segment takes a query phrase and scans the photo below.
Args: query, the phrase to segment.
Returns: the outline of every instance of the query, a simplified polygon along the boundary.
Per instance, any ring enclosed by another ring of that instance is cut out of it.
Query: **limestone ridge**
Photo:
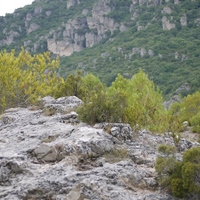
[[[160,144],[173,144],[173,139],[168,135],[154,135],[144,129],[135,134],[128,124],[111,124],[107,123],[97,124],[93,127],[87,125],[82,123],[77,119],[77,115],[74,110],[83,102],[76,97],[65,97],[57,99],[50,97],[45,97],[40,101],[43,105],[42,109],[36,110],[32,107],[28,108],[12,108],[6,111],[0,119],[0,199],[10,200],[11,199],[38,199],[79,200],[83,199],[100,200],[135,200],[148,199],[173,200],[174,198],[160,190],[158,186],[156,173],[154,169],[154,165],[157,155],[158,157],[157,148]],[[180,142],[180,150],[183,151],[199,144],[182,139]],[[176,156],[181,158],[181,152]],[[50,111],[47,116],[47,110]]]
[[[153,12],[148,24],[142,26],[137,19],[138,15],[142,15],[140,7],[145,6],[150,7],[165,6],[162,11],[162,18],[158,20],[162,22],[163,30],[170,30],[176,28],[177,19],[173,19],[173,9],[167,5],[171,2],[168,0],[131,0],[129,6],[129,18],[124,22],[118,22],[109,14],[116,12],[118,8],[117,5],[110,0],[95,0],[91,1],[73,0],[69,0],[65,1],[61,0],[54,1],[54,3],[50,0],[45,1],[41,0],[33,1],[33,4],[24,8],[15,10],[13,14],[0,18],[0,30],[3,32],[0,36],[0,47],[11,46],[23,46],[30,51],[35,52],[48,50],[55,54],[62,56],[69,56],[74,52],[78,52],[87,47],[91,47],[100,42],[110,34],[112,35],[116,30],[122,32],[127,31],[129,27],[130,22],[133,21],[137,22],[137,31],[147,28],[151,24],[152,20],[155,20]],[[187,16],[184,12],[179,19],[181,26],[187,26]],[[65,16],[67,13],[76,8],[81,8],[78,14],[74,12],[69,16]],[[51,24],[55,17],[55,15],[58,19],[59,23]],[[174,0],[173,4],[176,5],[180,4],[179,0]],[[54,4],[60,5],[62,8],[57,7],[54,11]],[[198,25],[199,19],[198,17],[194,22]],[[88,6],[89,2],[92,6]]]
[[[58,54],[62,56],[67,56],[71,55],[75,50],[77,52],[82,50],[86,47],[91,47],[95,44],[100,42],[104,38],[106,37],[106,32],[110,31],[111,33],[118,28],[119,28],[119,24],[112,19],[107,16],[111,10],[111,7],[106,4],[110,1],[108,0],[101,0],[94,4],[92,11],[92,16],[87,16],[88,10],[82,10],[83,17],[76,19],[70,19],[65,25],[64,23],[61,31],[60,28],[52,34],[52,39],[48,39],[47,42],[48,46],[48,50],[49,50],[55,54]],[[68,1],[67,8],[69,8],[73,5],[74,7],[77,1]],[[57,40],[59,34],[62,39]]]

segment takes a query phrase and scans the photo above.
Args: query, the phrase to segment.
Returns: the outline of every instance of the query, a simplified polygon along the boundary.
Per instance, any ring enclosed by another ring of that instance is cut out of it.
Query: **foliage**
[[[191,86],[191,91],[183,91],[180,93],[184,96],[200,89],[200,54],[199,52],[200,38],[199,32],[200,28],[194,21],[200,17],[200,10],[199,1],[195,1],[191,2],[190,0],[180,1],[178,5],[171,2],[173,1],[166,2],[156,6],[147,6],[152,2],[130,5],[134,2],[130,0],[112,0],[106,3],[111,6],[111,12],[104,17],[110,17],[121,26],[123,24],[129,29],[122,33],[118,29],[112,32],[108,30],[107,35],[99,44],[95,45],[91,48],[87,48],[68,57],[61,57],[61,64],[60,73],[65,78],[79,69],[87,73],[92,73],[97,76],[105,83],[109,86],[115,79],[119,72],[127,78],[131,78],[140,68],[144,69],[154,83],[160,87],[166,99],[179,87],[186,82]],[[5,49],[9,50],[14,48],[18,51],[22,45],[27,44],[26,48],[37,52],[42,52],[46,51],[48,47],[46,37],[56,37],[56,39],[62,38],[62,32],[69,20],[81,19],[92,16],[92,7],[99,0],[85,0],[67,9],[67,1],[59,0],[47,0],[45,1],[35,1],[30,5],[15,11],[15,14],[7,14],[5,18],[0,17],[0,32],[1,50]],[[167,31],[162,29],[162,19],[165,15],[172,23],[176,24],[176,28]],[[133,55],[132,49],[136,47],[140,49],[143,48],[147,51],[152,50],[155,56],[149,56],[148,52],[143,58],[138,52]],[[18,36],[14,37],[14,42],[10,45],[3,45],[12,31],[16,31]],[[31,33],[27,33],[27,28],[34,23],[38,24],[40,27]],[[186,13],[187,21],[187,26],[180,25],[180,18]],[[78,35],[82,37],[86,31],[93,32],[93,29],[85,30],[84,28],[76,30]],[[171,7],[172,14],[164,14],[162,11],[165,6]],[[41,14],[35,14],[35,7],[42,7]],[[88,16],[82,14],[83,8],[89,11]],[[102,58],[101,54],[106,52],[110,55],[106,58]],[[27,16],[31,16],[29,21],[24,22]],[[176,60],[174,55],[176,51],[179,55]],[[144,26],[142,30],[138,31],[138,26]],[[133,21],[133,15],[136,13],[138,15]],[[50,10],[51,15],[47,15]],[[119,47],[123,51],[118,51]],[[78,65],[82,62],[82,66]]]
[[[196,115],[191,118],[190,123],[191,121],[192,131],[195,132],[200,133],[200,110]]]
[[[101,85],[102,84],[99,78],[95,77],[94,75],[90,73],[84,76],[83,77],[83,73],[79,70],[74,74],[70,74],[65,80],[65,81],[60,83],[60,85],[59,85],[55,95],[57,99],[58,98],[64,96],[76,96],[80,98],[80,99],[84,99],[89,95],[93,93],[96,89],[97,85]]]
[[[120,122],[120,120],[123,114],[123,110],[126,100],[126,96],[122,93],[116,93],[112,95],[108,95],[106,88],[106,86],[101,83],[95,86],[96,90],[88,95],[84,100],[84,104],[80,107],[79,107],[77,111],[81,120],[90,124],[93,124],[103,122]]]
[[[172,128],[175,127],[175,129],[180,131],[182,128],[181,124],[185,121],[188,121],[189,123],[192,127],[193,132],[195,132],[200,133],[200,92],[198,91],[194,93],[183,98],[182,102],[173,104],[170,108],[169,112],[170,114],[169,116],[172,118],[173,126],[171,126]]]
[[[139,127],[147,128],[153,131],[163,131],[166,127],[165,121],[166,119],[166,114],[167,114],[162,104],[163,103],[163,99],[161,94],[158,88],[155,88],[153,81],[149,80],[147,75],[141,70],[140,71],[140,72],[133,77],[130,81],[130,83],[127,89],[128,100],[128,104],[125,115],[125,121],[133,126],[139,125]]]
[[[172,155],[174,155],[175,151],[176,153],[176,148],[173,146],[171,146],[163,144],[159,146],[158,151],[159,152],[167,156]]]
[[[82,96],[84,92],[82,87],[82,73],[81,71],[77,71],[77,72],[74,76],[74,74],[69,75],[64,82],[61,82],[56,93],[56,98],[58,98],[62,96],[76,96],[80,98],[82,98]]]
[[[157,158],[155,168],[159,176],[160,184],[165,187],[169,187],[171,190],[173,195],[177,196],[178,197],[188,197],[194,196],[198,199],[200,196],[200,161],[199,157],[200,153],[200,147],[195,147],[184,152],[182,161],[178,161],[173,157],[167,156],[169,157],[159,157]]]
[[[199,111],[200,113],[200,93],[198,90],[197,92],[191,95],[189,95],[183,99],[183,102],[181,104],[181,110],[182,120],[187,120],[191,125],[191,121],[192,117],[198,114]]]
[[[81,119],[86,122],[92,124],[100,122],[122,122],[129,123],[133,127],[138,126],[139,128],[143,127],[155,131],[163,131],[167,128],[168,124],[165,120],[167,120],[167,113],[162,104],[162,96],[159,90],[155,89],[153,82],[149,80],[146,74],[140,69],[140,72],[134,76],[131,80],[124,78],[120,73],[110,87],[106,87],[106,86],[99,82],[93,86],[92,91],[88,93],[85,97],[83,106],[78,109],[78,112]],[[86,84],[82,84],[83,89]]]
[[[5,51],[0,53],[0,99],[1,103],[0,112],[7,108],[15,106],[24,106],[35,102],[38,98],[49,95],[53,95],[56,89],[58,84],[61,80],[56,74],[56,70],[59,65],[59,59],[51,60],[49,53],[38,54],[33,56],[29,55],[31,54],[23,49],[22,49],[18,56],[15,56],[15,50],[9,53]]]

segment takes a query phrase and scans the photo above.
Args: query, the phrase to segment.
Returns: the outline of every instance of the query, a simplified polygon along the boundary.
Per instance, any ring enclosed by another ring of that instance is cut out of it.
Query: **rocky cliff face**
[[[78,19],[70,20],[63,26],[62,31],[60,29],[53,33],[52,39],[47,40],[48,45],[48,49],[55,54],[58,54],[62,56],[68,56],[75,52],[80,51],[86,47],[91,47],[95,44],[100,42],[104,38],[106,37],[106,32],[110,31],[111,33],[118,28],[119,28],[119,24],[112,19],[107,16],[111,10],[111,6],[108,6],[109,0],[101,0],[94,4],[92,11],[92,16],[87,16],[88,14],[87,10],[83,10],[82,13],[84,16]],[[79,2],[76,1],[68,1],[67,8],[74,6]],[[58,35],[61,35],[62,40],[58,40]]]
[[[33,6],[28,9],[26,13],[22,13],[20,9],[16,10],[10,17],[5,17],[0,20],[0,24],[2,28],[2,34],[0,37],[0,46],[14,45],[23,39],[22,45],[29,51],[36,52],[40,50],[48,50],[55,54],[62,56],[69,56],[74,52],[78,52],[87,47],[91,47],[100,42],[109,35],[112,35],[114,31],[121,31],[119,32],[127,31],[131,21],[137,22],[137,32],[146,28],[152,23],[152,20],[159,20],[162,24],[163,30],[170,30],[176,28],[176,24],[178,23],[182,26],[187,26],[187,14],[183,13],[178,20],[173,18],[174,5],[180,4],[179,0],[174,0],[173,5],[169,0],[134,0],[125,6],[129,6],[129,19],[123,22],[117,22],[110,14],[119,10],[118,5],[110,0],[97,0],[92,1],[92,6],[88,7],[88,1],[76,0],[68,0],[64,2],[61,0],[57,0],[57,4],[59,4],[63,7],[60,18],[62,18],[62,25],[56,24],[52,27],[49,25],[45,31],[46,24],[52,21],[55,17],[57,10],[54,11],[53,4],[52,7],[47,7],[44,3],[43,1],[35,1]],[[138,16],[143,15],[142,6],[153,7],[164,7],[161,13],[161,17],[158,19],[154,19],[154,12],[146,25],[141,25],[141,22],[137,20]],[[83,8],[79,14],[75,13],[67,20],[62,15],[78,7]],[[45,4],[51,4],[52,2],[48,0]],[[16,23],[13,19],[16,19],[20,20]],[[194,21],[198,25],[198,18]],[[44,31],[44,35],[40,33]]]
[[[160,190],[154,168],[154,164],[157,156],[157,147],[164,143],[172,145],[173,141],[170,135],[155,135],[145,130],[135,133],[128,124],[107,124],[109,123],[97,124],[93,127],[81,123],[77,118],[77,114],[73,110],[83,102],[75,97],[65,97],[56,100],[50,97],[46,97],[42,99],[43,109],[38,110],[34,107],[26,108],[13,108],[8,110],[1,116],[0,125],[0,199],[8,200],[13,199],[36,199],[79,200],[87,199],[96,200],[145,200],[149,199],[169,200],[173,200],[174,198]],[[199,144],[182,139],[180,143],[180,150],[183,151]],[[176,156],[181,158],[181,152]]]

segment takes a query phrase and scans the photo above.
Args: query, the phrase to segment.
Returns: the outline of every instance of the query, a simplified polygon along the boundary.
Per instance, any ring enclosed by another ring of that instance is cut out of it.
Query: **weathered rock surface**
[[[74,109],[83,102],[75,97],[64,97],[57,100],[51,97],[45,97],[41,101],[44,105],[44,109],[36,110],[25,108],[13,108],[8,110],[0,117],[0,199],[8,200],[29,199],[84,200],[151,200],[155,199],[162,200],[173,200],[174,198],[167,194],[160,192],[157,181],[157,177],[154,168],[154,164],[158,154],[156,150],[159,145],[164,143],[169,144],[174,144],[170,135],[155,135],[145,130],[134,133],[128,124],[111,124],[107,123],[97,124],[93,127],[89,126],[78,121],[76,112],[68,109]],[[182,139],[180,145],[182,151],[186,149],[199,144]],[[45,108],[50,105],[55,108],[62,104],[62,109],[59,107],[53,115],[45,116]],[[113,158],[119,158],[113,162]]]
[[[70,56],[74,52],[78,52],[82,50],[86,47],[91,47],[95,44],[100,42],[104,38],[106,37],[106,32],[110,31],[111,33],[118,28],[123,32],[128,29],[122,25],[119,28],[119,24],[114,21],[114,20],[107,16],[111,12],[111,7],[108,5],[109,1],[107,0],[100,0],[93,5],[92,11],[92,16],[87,16],[88,11],[84,12],[85,17],[79,19],[69,20],[62,31],[58,30],[53,33],[53,38],[47,39],[48,50],[54,53],[54,54],[58,54],[62,56]],[[67,3],[67,7],[68,9],[73,6],[80,2],[76,0],[69,0]],[[59,40],[56,38],[61,38]]]
[[[163,30],[170,30],[174,28],[175,28],[175,24],[170,22],[165,15],[162,19],[162,24]]]
[[[48,50],[55,54],[62,56],[69,56],[75,52],[79,52],[88,47],[89,48],[101,42],[114,33],[128,31],[132,24],[130,21],[135,21],[137,30],[138,31],[144,30],[156,21],[162,22],[163,30],[170,30],[179,27],[179,23],[182,26],[188,26],[189,21],[191,25],[190,17],[184,13],[177,18],[175,14],[176,10],[175,8],[177,4],[182,4],[183,2],[176,0],[172,1],[168,0],[131,0],[127,6],[127,12],[130,12],[130,18],[125,21],[120,21],[114,13],[118,11],[118,3],[115,3],[109,0],[100,0],[92,1],[90,7],[87,6],[91,2],[79,0],[59,0],[58,3],[62,5],[64,9],[64,12],[59,13],[52,7],[45,8],[47,7],[40,3],[41,0],[35,0],[35,7],[28,9],[26,13],[22,16],[20,9],[15,10],[13,16],[2,18],[1,22],[2,30],[2,34],[0,40],[0,46],[7,46],[17,44],[19,43],[20,46],[24,45],[25,49],[34,53],[40,51],[40,52]],[[161,15],[163,16],[157,17],[152,12],[152,16],[148,18],[147,22],[141,24],[140,18],[137,20],[138,16],[145,14],[139,6],[156,7],[162,6]],[[61,21],[58,26],[47,24],[55,14],[58,15]],[[71,15],[69,18],[65,16],[65,12],[67,13],[80,6],[82,11],[79,13],[75,13],[73,17]],[[11,19],[16,17],[20,19],[20,24],[11,23],[10,27],[6,26]],[[154,56],[142,50],[141,57]],[[199,18],[193,19],[192,20],[195,25],[199,26],[200,22]],[[195,0],[191,0],[191,2],[195,2]],[[50,2],[44,1],[48,4]],[[27,39],[21,39],[25,37]]]

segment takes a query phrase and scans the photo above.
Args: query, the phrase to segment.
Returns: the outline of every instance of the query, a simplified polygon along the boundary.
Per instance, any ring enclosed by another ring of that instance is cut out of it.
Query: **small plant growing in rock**
[[[29,110],[36,111],[36,110],[40,110],[44,109],[44,103],[41,101],[37,101],[36,103],[32,104],[29,108]]]
[[[173,156],[176,151],[176,148],[173,146],[163,144],[158,147],[158,152],[162,153],[163,155],[168,156],[172,155]]]
[[[55,134],[57,135],[50,135],[46,137],[42,140],[44,143],[49,143],[56,140],[59,136],[59,134]]]
[[[111,133],[112,125],[110,124],[106,124],[104,128],[104,129],[109,135]]]
[[[46,116],[51,116],[55,114],[56,113],[56,109],[53,107],[45,107],[43,111],[43,114]]]
[[[104,155],[106,160],[109,162],[113,163],[118,162],[125,159],[126,158],[128,158],[128,150],[123,148],[115,148],[109,152],[105,153],[105,155]]]

